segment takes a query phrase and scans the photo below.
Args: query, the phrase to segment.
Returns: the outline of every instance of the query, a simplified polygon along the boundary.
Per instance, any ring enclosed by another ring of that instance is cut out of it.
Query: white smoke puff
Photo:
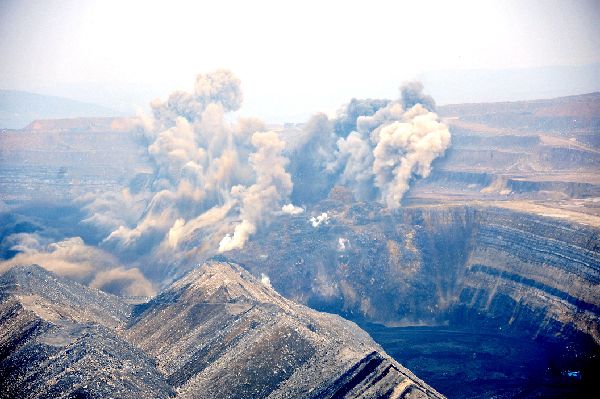
[[[130,296],[153,296],[156,292],[154,286],[148,281],[145,278],[138,268],[127,269],[119,267],[112,269],[99,272],[89,284],[90,287],[113,293]]]
[[[191,124],[184,118],[178,116],[174,126],[159,133],[157,139],[148,147],[148,151],[157,165],[159,175],[176,181],[181,175],[183,167],[189,163],[192,162],[199,166],[205,158],[205,154],[204,150],[200,150],[195,143],[195,133]]]
[[[289,170],[294,180],[294,188],[292,196],[294,202],[305,203],[314,203],[326,197],[334,182],[330,173],[323,173],[327,166],[335,161],[335,147],[337,138],[333,130],[333,125],[325,114],[320,113],[312,116],[306,124],[300,129],[294,128],[286,131],[286,137],[287,151],[290,155],[290,165]]]
[[[401,93],[402,104],[404,109],[411,109],[414,105],[419,104],[426,108],[427,110],[431,111],[435,111],[435,103],[434,99],[430,96],[425,94],[423,90],[424,88],[422,82],[406,82],[400,87]]]
[[[114,256],[98,248],[86,245],[81,237],[72,237],[56,242],[49,242],[45,239],[35,234],[20,234],[12,239],[18,242],[10,249],[20,253],[8,260],[0,261],[0,272],[19,265],[37,264],[46,269],[59,275],[71,278],[84,284],[88,284],[115,294],[140,295],[152,295],[154,291],[152,284],[137,270],[125,269]],[[117,284],[109,284],[115,281],[117,274],[120,274],[119,280],[127,280]],[[97,279],[97,285],[91,284]]]
[[[289,196],[292,189],[292,183],[290,174],[286,172],[285,167],[289,161],[281,154],[284,148],[284,143],[274,131],[254,133],[251,140],[252,144],[257,150],[249,156],[249,161],[256,174],[256,183],[247,188],[237,187],[232,187],[232,195],[241,196],[241,206],[240,215],[243,221],[236,226],[233,235],[226,235],[219,244],[219,253],[243,248],[249,237],[256,232],[257,224],[269,217],[272,212],[280,208],[280,201]]]
[[[329,147],[330,141],[336,140],[335,139],[328,116],[323,113],[317,113],[310,118],[300,132],[294,136],[294,141],[290,143],[290,150],[305,150],[307,145],[311,145],[311,151],[315,154],[298,154],[301,155],[309,155],[315,157],[330,157],[331,153],[324,152]]]
[[[167,243],[171,250],[178,247],[181,242],[190,238],[195,231],[209,227],[213,225],[221,223],[225,218],[232,207],[232,203],[230,202],[222,206],[212,208],[195,218],[191,219],[187,222],[182,218],[177,219],[169,231],[167,237]]]
[[[110,233],[103,243],[108,246],[130,252],[141,250],[148,253],[147,246],[156,244],[162,239],[161,250],[175,249],[181,240],[189,236],[196,223],[187,228],[187,224],[214,207],[220,207],[231,201],[230,192],[232,187],[239,184],[248,185],[254,183],[255,175],[247,160],[253,149],[250,142],[253,133],[262,125],[259,120],[246,118],[233,125],[225,118],[225,112],[239,108],[242,100],[239,80],[228,71],[221,70],[198,76],[194,93],[174,92],[165,103],[153,102],[154,117],[142,124],[147,128],[148,153],[156,168],[156,173],[150,187],[151,192],[144,193],[145,207],[134,220],[130,218],[112,221]],[[99,220],[100,216],[91,216]]]
[[[309,221],[314,228],[318,227],[322,224],[328,224],[329,222],[329,218],[328,213],[324,212],[319,215],[315,217],[310,217]]]
[[[182,218],[178,218],[175,222],[173,226],[169,231],[167,237],[169,246],[172,248],[176,248],[183,234],[182,235],[183,228],[185,224],[185,220]]]
[[[155,139],[157,133],[161,131],[169,128],[175,125],[177,118],[181,117],[192,123],[196,121],[200,116],[205,106],[194,99],[193,95],[185,92],[177,91],[170,95],[165,103],[158,99],[152,101],[151,106],[153,116],[152,121],[142,119],[143,125],[146,129],[144,133],[149,140]]]
[[[402,119],[404,112],[401,104],[397,102],[393,102],[375,112],[372,116],[361,116],[357,118],[357,127],[358,131],[364,133],[372,131],[372,130],[389,122],[396,121]]]
[[[242,104],[243,98],[240,86],[241,82],[229,70],[220,69],[208,74],[199,74],[196,79],[195,90],[195,95],[197,99],[201,104],[218,103],[222,104],[225,110],[230,111],[238,110]]]
[[[368,198],[372,188],[373,173],[372,169],[373,159],[372,149],[368,141],[364,140],[358,132],[352,132],[345,138],[338,139],[337,146],[337,160],[335,164],[328,164],[329,169],[336,169],[343,164],[343,169],[339,178],[339,183],[351,188],[356,198],[360,200],[364,200]]]
[[[450,143],[450,134],[446,126],[439,122],[437,115],[431,111],[435,106],[433,99],[423,93],[423,85],[417,82],[405,84],[401,88],[402,99],[390,103],[367,101],[353,101],[347,108],[353,105],[353,116],[349,121],[346,115],[342,115],[342,121],[336,121],[336,126],[344,132],[355,123],[357,131],[350,132],[346,138],[337,139],[336,161],[327,164],[327,172],[337,174],[337,183],[351,188],[355,197],[360,200],[368,200],[378,194],[381,201],[389,208],[398,208],[403,196],[408,189],[410,180],[415,176],[427,177],[431,170],[431,164],[435,158],[442,155]]]
[[[230,251],[236,249],[242,249],[250,236],[256,232],[256,226],[252,223],[247,220],[243,220],[242,222],[235,227],[233,235],[227,234],[219,243],[218,252],[225,252]]]
[[[381,128],[375,138],[376,146],[373,152],[374,157],[373,168],[376,186],[380,189],[383,202],[391,209],[399,207],[401,199],[409,187],[409,181],[413,174],[423,177],[427,177],[431,170],[431,164],[434,159],[443,154],[450,143],[450,133],[446,125],[439,122],[436,114],[428,111],[419,105],[417,105],[404,115],[405,122],[394,122]]]
[[[346,246],[348,242],[348,240],[344,238],[340,237],[339,239],[338,237],[338,251],[340,251],[341,252],[346,250]]]
[[[336,119],[334,123],[334,126],[336,134],[341,137],[345,137],[350,133],[357,130],[357,119],[362,116],[369,116],[374,114],[378,110],[386,106],[391,101],[383,99],[359,99],[353,98],[350,102],[338,110]]]
[[[0,271],[16,265],[37,264],[55,273],[82,281],[92,275],[96,269],[108,269],[118,264],[114,258],[103,251],[94,247],[87,246],[80,237],[72,237],[61,241],[44,244],[42,237],[32,234],[22,234],[18,245],[14,245],[11,249],[20,252],[15,256],[8,260],[0,262]]]
[[[261,273],[261,277],[260,279],[261,283],[270,288],[272,288],[271,282],[269,276],[263,273]]]
[[[226,148],[231,148],[233,144],[233,129],[231,125],[225,121],[225,109],[220,103],[208,103],[202,113],[201,118],[194,126],[195,132],[195,138],[197,146],[204,148],[210,154],[217,154]]]
[[[147,181],[132,185],[132,193],[121,193],[82,200],[89,214],[86,222],[99,227],[107,235],[100,245],[119,254],[119,259],[145,265],[146,270],[159,269],[162,274],[165,265],[173,265],[195,256],[209,256],[219,248],[223,250],[241,248],[262,223],[267,223],[272,213],[278,213],[291,191],[292,185],[290,176],[285,169],[288,159],[283,156],[283,144],[274,133],[256,133],[265,131],[264,123],[254,118],[242,118],[233,123],[225,113],[239,109],[242,102],[241,82],[229,71],[219,70],[211,73],[198,75],[193,92],[174,92],[164,101],[157,100],[152,103],[152,116],[139,118],[139,128],[144,130],[139,142],[146,146],[148,156],[154,167],[153,174],[147,173]],[[226,237],[227,230],[233,231]]]
[[[12,251],[23,253],[30,253],[43,251],[47,244],[47,242],[44,242],[38,234],[34,233],[15,233],[3,238],[2,242],[3,246],[9,247]],[[4,261],[9,262],[10,260]]]
[[[152,137],[152,132],[158,129],[159,131],[173,126],[177,118],[182,117],[192,123],[201,119],[202,114],[209,105],[213,104],[217,104],[226,111],[234,111],[240,108],[243,98],[240,86],[240,81],[229,71],[220,69],[211,73],[203,74],[199,74],[196,79],[194,94],[181,91],[177,91],[171,94],[165,103],[157,99],[151,103],[154,119],[151,124],[146,123],[146,126],[151,127],[148,131],[150,137]]]
[[[290,203],[285,205],[280,209],[284,212],[284,213],[292,215],[296,215],[300,214],[304,212],[304,209],[300,207],[297,207]]]
[[[131,228],[127,226],[120,226],[105,238],[102,243],[108,246],[123,249],[129,248],[136,249],[137,245],[141,238],[156,234],[161,235],[169,229],[177,218],[178,212],[172,205],[176,197],[174,193],[164,190],[155,195],[148,206],[148,211],[135,227]]]
[[[89,215],[82,223],[95,226],[106,233],[110,233],[120,226],[133,225],[138,221],[144,210],[148,197],[147,193],[134,194],[127,188],[116,192],[94,193],[88,193],[76,199],[76,203],[80,204],[82,208]]]
[[[262,120],[252,117],[241,117],[237,122],[234,127],[233,134],[239,144],[248,144],[251,138],[254,133],[267,130],[265,124]]]

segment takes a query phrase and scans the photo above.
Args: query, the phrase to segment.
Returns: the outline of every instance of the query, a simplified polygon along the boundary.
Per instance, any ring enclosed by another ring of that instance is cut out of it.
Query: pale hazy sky
[[[395,97],[400,83],[431,71],[506,69],[551,66],[573,66],[600,63],[600,1],[323,1],[105,1],[98,0],[56,1],[0,0],[0,87],[59,95],[121,107],[136,103],[141,105],[157,96],[164,96],[174,89],[191,90],[195,74],[221,67],[229,68],[241,79],[245,97],[244,110],[268,117],[280,113],[289,118],[321,109],[329,110],[352,97]]]

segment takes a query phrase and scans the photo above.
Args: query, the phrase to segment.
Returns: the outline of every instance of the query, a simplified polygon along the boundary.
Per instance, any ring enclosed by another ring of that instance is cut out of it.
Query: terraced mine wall
[[[338,313],[352,319],[394,326],[421,325],[445,325],[489,329],[510,333],[564,337],[582,333],[600,344],[599,318],[600,314],[600,245],[597,228],[557,218],[489,206],[427,206],[405,208],[391,214],[373,205],[357,204],[344,206],[329,204],[329,223],[315,228],[306,221],[306,216],[282,217],[264,234],[251,242],[244,251],[231,254],[257,275],[268,275],[274,287],[285,295],[318,309]]]
[[[145,153],[144,147],[135,133],[128,131],[92,130],[80,128],[57,130],[29,130],[1,132],[0,137],[0,200],[11,203],[40,202],[63,204],[84,194],[97,192],[118,191],[127,186],[131,179],[140,174],[139,179],[143,178],[143,173],[152,170]]]

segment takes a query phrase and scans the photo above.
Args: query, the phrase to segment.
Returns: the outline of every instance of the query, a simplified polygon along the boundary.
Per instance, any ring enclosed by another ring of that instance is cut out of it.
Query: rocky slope
[[[507,200],[530,199],[555,201],[576,198],[598,197],[600,193],[600,182],[597,171],[600,166],[598,131],[600,127],[600,92],[583,95],[544,100],[497,103],[447,105],[437,109],[452,131],[452,146],[441,159],[436,160],[433,173],[430,178],[414,184],[409,195],[413,203],[423,201],[441,203],[459,198],[464,200],[499,199]]]
[[[56,276],[38,266],[12,268],[0,276],[0,398],[42,398],[107,397],[136,398],[147,395],[159,398],[171,397],[172,389],[155,367],[153,360],[121,337],[130,309],[115,297]]]
[[[395,325],[483,324],[494,329],[514,330],[532,336],[543,334],[557,336],[580,332],[600,343],[600,260],[599,227],[526,209],[508,209],[500,205],[483,204],[407,207],[395,212],[387,212],[378,206],[363,203],[349,204],[331,200],[322,203],[313,213],[327,212],[330,221],[315,228],[308,221],[309,215],[279,217],[268,233],[260,235],[242,251],[232,253],[231,257],[241,262],[256,275],[263,273],[269,276],[275,288],[283,294],[300,302],[359,320]]]
[[[264,273],[286,298],[362,322],[384,323],[389,326],[430,326],[480,330],[492,335],[506,332],[532,338],[557,339],[568,350],[570,339],[590,340],[593,350],[585,353],[599,358],[599,301],[600,157],[598,92],[587,95],[525,102],[444,106],[437,109],[452,131],[452,147],[434,163],[430,177],[412,182],[399,212],[387,212],[375,203],[356,203],[351,193],[339,191],[323,202],[309,199],[302,205],[307,211],[297,216],[280,215],[269,225],[260,226],[243,251],[227,253],[228,258],[241,263],[257,277]],[[4,238],[19,232],[47,234],[54,240],[80,235],[87,244],[100,245],[105,236],[81,221],[89,216],[77,201],[68,202],[80,196],[128,188],[132,194],[146,188],[153,168],[132,126],[125,119],[86,119],[39,121],[20,131],[0,131],[0,230]],[[210,334],[193,320],[180,320],[177,302],[164,302],[169,295],[155,298],[147,309],[136,308],[136,319],[121,318],[107,326],[108,331],[121,331],[159,361],[159,372],[184,395],[188,387],[209,385],[216,377],[196,371],[180,353],[160,343],[144,340],[142,331],[150,331],[166,343],[175,330],[191,349],[196,336]],[[222,329],[248,322],[242,311],[249,305],[215,304],[213,298],[204,298],[202,305],[194,304],[200,316]],[[140,269],[158,285],[184,273],[190,262],[174,265],[168,259],[158,261],[161,268],[141,262]],[[297,322],[284,311],[260,306],[247,311],[261,323],[286,331]],[[233,333],[231,341],[217,339],[196,356],[203,361],[222,355],[222,345],[246,345],[253,336]],[[178,246],[185,251],[209,247],[200,228]],[[169,314],[180,323],[178,329],[166,331],[158,314]],[[292,126],[270,126],[288,136],[298,136],[302,130]],[[308,218],[327,212],[329,221],[314,228]],[[94,318],[79,315],[76,305],[68,316],[86,324]],[[0,251],[4,258],[15,256],[9,239]],[[283,320],[284,326],[267,323],[267,313]],[[278,392],[270,378],[264,380],[262,389]],[[309,350],[316,331],[297,350]],[[294,181],[294,185],[314,185],[311,174],[303,181]],[[175,286],[166,291],[175,298],[182,295]],[[294,354],[289,361],[302,368]],[[216,315],[222,307],[228,314]],[[131,330],[119,326],[131,323]],[[198,255],[202,259],[215,252]]]
[[[360,328],[338,316],[320,313],[289,301],[236,265],[211,260],[194,270],[146,304],[136,306],[133,310],[117,298],[55,276],[38,266],[16,267],[0,275],[0,378],[1,397],[47,398],[52,397],[149,397],[216,398],[267,397],[344,398],[375,397],[416,398],[441,396],[390,357]]]
[[[535,132],[546,131],[562,134],[580,133],[587,129],[598,129],[600,125],[600,91],[587,94],[537,100],[508,102],[459,104],[440,106],[439,111],[442,116],[450,117],[460,115],[462,120],[502,128],[517,129],[521,131],[531,131]]]

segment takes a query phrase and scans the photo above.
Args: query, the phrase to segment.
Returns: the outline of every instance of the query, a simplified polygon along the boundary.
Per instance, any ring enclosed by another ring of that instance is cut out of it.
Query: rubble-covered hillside
[[[147,397],[216,398],[365,398],[372,397],[417,398],[443,397],[391,358],[358,326],[337,316],[318,312],[288,300],[235,264],[210,261],[193,270],[149,302],[131,307],[118,298],[55,275],[38,266],[14,267],[0,276],[0,394],[2,398],[108,397],[131,398]]]

